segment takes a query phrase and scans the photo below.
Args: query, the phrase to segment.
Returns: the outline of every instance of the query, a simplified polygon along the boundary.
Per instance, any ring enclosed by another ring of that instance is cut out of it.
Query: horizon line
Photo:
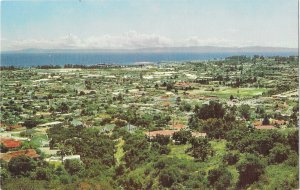
[[[235,49],[252,48],[260,48],[283,49],[298,50],[299,52],[299,45],[298,47],[294,47],[274,46],[252,45],[250,46],[224,46],[206,45],[203,45],[199,46],[161,46],[157,47],[153,46],[137,48],[104,48],[98,47],[100,48],[81,48],[77,47],[73,48],[34,48],[36,47],[20,49],[8,50],[2,50],[0,47],[0,52],[2,53],[9,52],[13,52],[32,51],[40,51],[38,50],[45,51],[72,51],[81,51],[79,50],[86,51],[133,51],[146,50],[150,50],[152,51],[156,49],[158,50],[161,49],[184,48],[223,48],[232,49],[237,48]]]

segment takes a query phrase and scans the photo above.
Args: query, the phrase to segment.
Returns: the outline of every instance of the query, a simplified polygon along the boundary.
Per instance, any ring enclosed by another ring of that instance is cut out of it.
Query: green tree
[[[159,180],[160,184],[164,187],[170,187],[172,186],[174,182],[178,181],[179,179],[178,170],[177,172],[175,168],[166,168],[162,170],[159,176]]]
[[[203,119],[205,120],[211,118],[223,118],[225,113],[225,109],[223,108],[222,104],[218,103],[219,102],[210,101],[208,105],[206,104],[199,108],[200,107],[195,107],[195,111],[194,109],[195,114],[199,119]]]
[[[256,155],[252,154],[247,154],[245,158],[238,163],[237,168],[237,169],[239,173],[239,179],[238,186],[240,187],[244,187],[253,183],[259,180],[259,178],[264,172],[265,165],[262,162]]]
[[[0,169],[1,167],[0,172],[0,185],[2,186],[5,180],[9,179],[10,177],[10,175],[8,169],[8,163],[6,161],[0,160]]]
[[[162,145],[157,142],[153,142],[151,146],[151,153],[159,152],[157,153],[162,154],[169,154],[170,150],[171,151],[169,147],[166,145]],[[154,156],[156,156],[155,153]]]
[[[47,168],[38,167],[35,172],[34,177],[34,179],[41,180],[45,180],[50,181],[52,178],[53,171],[50,168],[46,167]]]
[[[171,91],[174,87],[172,83],[168,83],[166,89],[167,91]]]
[[[215,169],[209,170],[208,175],[208,181],[210,186],[214,187],[214,189],[219,190],[227,189],[230,185],[232,178],[232,176],[230,172],[224,167],[220,167]]]
[[[122,127],[126,126],[127,122],[127,121],[120,119],[116,119],[114,123],[115,123],[117,127]]]
[[[80,160],[74,159],[67,159],[66,161],[65,159],[64,166],[67,172],[71,175],[76,175],[83,171],[84,168],[82,162]]]
[[[209,143],[208,139],[200,137],[196,138],[192,138],[191,141],[192,147],[187,151],[191,151],[192,155],[196,160],[205,161],[209,156],[213,155],[213,150],[210,143]]]
[[[143,163],[147,160],[149,159],[149,143],[144,135],[143,136],[139,135],[131,135],[125,142],[123,149],[124,149],[125,153],[124,157],[123,158],[126,164],[126,166],[132,169],[136,167],[138,165]]]
[[[179,107],[180,110],[182,111],[186,111],[187,112],[191,111],[192,107],[190,104],[185,101],[182,101],[180,106]]]
[[[28,129],[31,129],[37,126],[38,125],[38,121],[37,121],[33,119],[29,119],[25,120],[23,125]]]
[[[178,143],[181,144],[185,144],[191,139],[192,135],[191,131],[181,130],[179,131],[174,133],[172,138]]]
[[[245,104],[244,104],[239,107],[239,111],[242,117],[243,117],[247,120],[249,120],[251,116],[250,107],[249,105]]]
[[[289,146],[284,145],[280,143],[276,143],[274,147],[270,150],[269,157],[269,161],[272,163],[281,163],[287,159],[289,154],[290,154],[291,150]]]
[[[264,125],[270,125],[270,122],[268,116],[265,116],[262,123]]]
[[[290,117],[290,121],[294,126],[298,127],[299,123],[299,103],[296,103],[298,104],[293,107],[293,111]]]
[[[292,151],[291,151],[288,157],[288,158],[284,163],[288,165],[288,166],[297,167],[299,163],[299,157],[296,152]]]
[[[179,105],[181,101],[181,97],[178,96],[176,99],[177,106],[178,105]]]
[[[11,159],[8,164],[8,168],[12,175],[17,176],[21,175],[25,176],[29,176],[30,172],[35,170],[35,169],[37,165],[36,161],[35,161],[31,158],[27,156],[23,155],[19,156],[18,156]]]
[[[239,154],[234,152],[230,152],[226,154],[223,156],[223,162],[229,165],[233,165],[237,163],[239,160]]]
[[[63,113],[67,113],[69,110],[69,106],[64,102],[63,101],[59,107],[59,111],[61,111]]]
[[[167,136],[158,134],[158,136],[157,134],[154,138],[153,137],[151,141],[159,143],[161,145],[165,145],[169,144],[170,140],[170,136]]]
[[[2,153],[6,153],[9,149],[1,143],[0,146],[0,152]]]
[[[298,129],[294,131],[290,133],[289,132],[287,139],[288,139],[288,143],[292,149],[293,150],[297,152],[298,154],[299,148],[299,140]]]

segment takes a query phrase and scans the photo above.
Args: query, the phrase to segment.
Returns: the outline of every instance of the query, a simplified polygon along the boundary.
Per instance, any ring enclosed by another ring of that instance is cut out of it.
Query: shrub
[[[280,143],[276,143],[276,144],[270,151],[269,155],[269,159],[270,163],[281,163],[287,159],[290,152],[291,151],[289,146],[286,146]]]
[[[181,144],[185,144],[191,139],[192,135],[190,131],[181,130],[179,131],[174,133],[172,138],[178,143]]]
[[[23,155],[12,158],[9,162],[8,165],[9,170],[13,175],[18,176],[18,175],[29,176],[30,172],[34,170],[35,170],[37,164],[36,163],[33,159],[27,156]]]
[[[223,156],[223,162],[229,164],[227,165],[232,165],[236,164],[239,160],[239,154],[237,153],[230,152],[226,154]]]
[[[160,145],[159,143],[155,142],[153,142],[151,146],[151,148],[152,158],[153,158],[157,157],[157,153],[160,154],[169,154],[170,150],[171,152],[170,148],[166,145]]]
[[[240,187],[244,187],[255,182],[256,180],[257,182],[259,178],[264,172],[265,165],[262,162],[256,155],[251,154],[247,154],[245,158],[238,163],[237,169],[240,175],[239,174],[239,179],[238,186]]]
[[[208,179],[209,185],[213,187],[218,190],[222,190],[228,188],[232,179],[232,175],[231,174],[228,170],[223,167],[218,167],[220,168],[210,170],[208,173]]]
[[[289,155],[287,159],[286,159],[284,163],[287,165],[295,167],[299,164],[299,157],[296,152],[292,151]]]
[[[81,161],[79,160],[73,159],[69,159],[64,162],[64,166],[66,170],[70,175],[75,175],[80,173],[78,172],[81,172],[84,168]]]
[[[162,170],[159,176],[159,180],[160,184],[164,187],[170,187],[174,184],[173,183],[178,181],[179,179],[178,172],[173,169],[165,169],[163,170]]]
[[[154,142],[156,142],[160,144],[161,145],[165,145],[169,144],[170,140],[170,136],[166,136],[158,134],[159,135],[157,135],[151,140]]]
[[[39,167],[34,174],[33,178],[39,180],[49,180],[47,181],[51,180],[52,176],[52,171],[48,168],[43,168]]]
[[[37,126],[38,125],[38,121],[32,119],[29,119],[25,120],[25,121],[23,125],[28,129],[31,129]]]

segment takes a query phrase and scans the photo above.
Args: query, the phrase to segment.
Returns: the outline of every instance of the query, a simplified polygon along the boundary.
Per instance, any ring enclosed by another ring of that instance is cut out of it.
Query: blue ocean
[[[1,66],[29,67],[35,66],[50,65],[58,65],[62,66],[66,64],[80,64],[84,65],[107,64],[121,64],[125,65],[134,64],[140,62],[151,62],[155,63],[175,61],[178,62],[186,61],[209,60],[215,60],[223,59],[230,56],[239,55],[243,55],[250,56],[254,55],[273,56],[282,56],[297,55],[293,52],[271,52],[273,53],[268,52],[264,53],[260,52],[258,53],[254,52],[240,53],[242,52],[232,53],[190,53],[125,53],[108,53],[104,52],[100,53],[96,52],[90,53],[28,53],[11,53],[1,53]]]

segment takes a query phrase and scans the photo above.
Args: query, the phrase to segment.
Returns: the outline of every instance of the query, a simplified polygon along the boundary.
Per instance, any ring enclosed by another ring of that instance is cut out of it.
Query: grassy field
[[[298,130],[296,129],[298,128],[280,128],[282,129],[278,129],[278,132],[282,133],[283,135],[287,136],[291,133]]]
[[[50,161],[49,164],[52,165],[56,168],[58,168],[61,164],[62,166],[62,163],[58,161]]]
[[[194,162],[195,168],[197,170],[201,170],[206,172],[207,174],[209,170],[210,170],[218,167],[222,162],[223,157],[226,152],[226,141],[224,140],[216,141],[216,140],[210,142],[214,151],[215,151],[215,155],[213,157],[209,157],[207,161],[205,162],[195,162],[193,157],[185,153],[185,150],[191,146],[192,145],[170,145],[171,151],[168,156],[169,157],[177,157],[177,158],[189,160],[190,162]],[[230,173],[231,173],[233,178],[232,183],[236,183],[238,181],[238,177],[239,175],[237,170],[235,166],[229,166],[228,169]]]
[[[266,172],[265,174],[269,180],[270,180],[266,186],[266,189],[270,190],[278,188],[278,185],[280,185],[279,189],[280,188],[284,188],[285,184],[292,183],[292,181],[297,179],[298,178],[297,174],[298,170],[298,168],[285,165],[286,164],[280,164],[276,165],[271,165],[266,168]]]
[[[121,138],[116,146],[117,150],[115,154],[116,162],[117,160],[117,164],[118,166],[121,162],[121,160],[124,155],[123,144],[124,146],[125,141],[122,139]]]
[[[192,145],[188,144],[186,145],[169,145],[170,149],[171,147],[171,152],[166,156],[171,157],[176,157],[182,159],[192,160],[195,159],[184,152]]]
[[[226,141],[224,140],[216,141],[216,140],[210,142],[214,151],[215,151],[215,155],[213,157],[209,157],[207,161],[205,162],[197,162],[197,165],[201,166],[202,169],[206,169],[204,170],[207,171],[216,167],[222,162],[223,155],[226,153],[225,146],[226,148]],[[186,145],[169,145],[171,149],[171,152],[166,156],[171,157],[176,157],[182,159],[186,159],[194,162],[194,158],[186,153],[184,152],[192,145],[188,144]]]
[[[196,90],[188,91],[192,94],[190,95],[198,95],[213,96],[217,96],[220,98],[229,98],[231,94],[232,95],[235,97],[239,97],[241,98],[246,97],[250,97],[258,95],[262,95],[262,93],[267,91],[269,89],[263,88],[223,88],[218,90],[212,91],[207,91],[200,89],[202,90]]]

